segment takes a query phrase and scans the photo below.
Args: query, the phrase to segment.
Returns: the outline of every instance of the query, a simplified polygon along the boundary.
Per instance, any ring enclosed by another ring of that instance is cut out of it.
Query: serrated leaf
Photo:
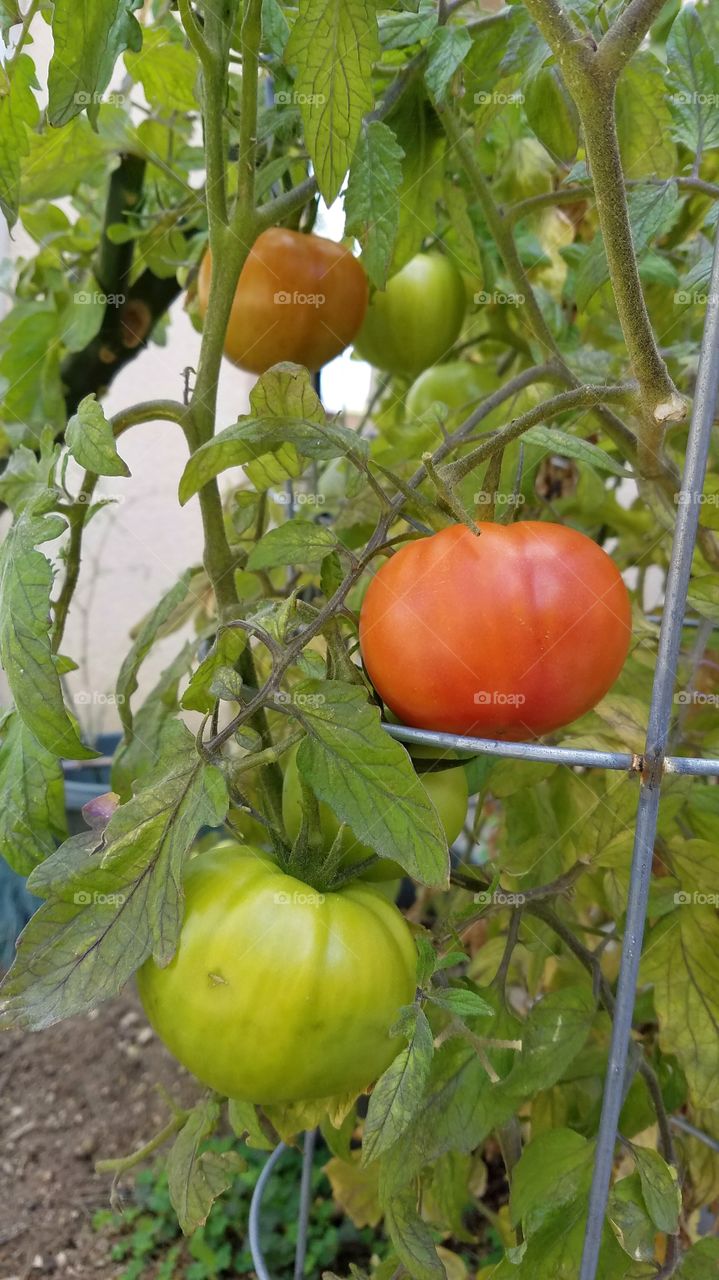
[[[410,1123],[421,1101],[431,1065],[433,1050],[433,1037],[431,1028],[424,1012],[417,1007],[407,1048],[401,1051],[378,1081],[370,1097],[363,1135],[362,1156],[363,1165],[375,1160],[394,1144]]]
[[[183,1234],[190,1235],[205,1223],[215,1199],[229,1187],[235,1175],[247,1166],[237,1152],[200,1151],[201,1143],[216,1129],[220,1114],[220,1106],[215,1100],[202,1101],[194,1108],[177,1136],[168,1156],[167,1171],[169,1196]]]
[[[345,1158],[333,1157],[324,1167],[324,1172],[331,1184],[333,1200],[359,1230],[367,1226],[376,1227],[382,1218],[382,1209],[379,1202],[377,1168],[369,1168],[361,1166],[358,1152],[352,1152]]]
[[[676,1280],[715,1280],[719,1263],[719,1239],[714,1237],[703,1239],[694,1244],[683,1257],[676,1273]]]
[[[117,750],[112,765],[111,780],[113,789],[125,800],[132,794],[133,784],[150,771],[161,752],[162,736],[169,722],[178,710],[178,689],[180,681],[191,665],[195,650],[194,644],[189,641],[165,670],[135,716],[133,723],[133,738],[128,742],[123,740]]]
[[[93,392],[81,400],[76,412],[69,420],[66,431],[66,443],[71,454],[82,467],[95,474],[105,476],[130,476],[130,470],[118,453],[112,427]]]
[[[672,24],[666,46],[667,64],[669,75],[669,105],[674,121],[674,136],[694,154],[719,146],[719,70],[713,50],[704,29],[702,13],[697,5],[684,5]]]
[[[47,448],[43,440],[39,457],[34,451],[21,445],[14,449],[7,460],[7,464],[0,477],[0,501],[6,504],[14,515],[19,515],[26,507],[39,505],[50,511],[52,505],[53,495],[50,491],[53,472],[58,451],[55,447]]]
[[[275,1144],[264,1132],[258,1113],[258,1109],[255,1104],[234,1099],[228,1099],[228,1119],[234,1133],[250,1147],[262,1150],[272,1150]]]
[[[181,29],[174,23],[161,26],[144,28],[141,53],[126,53],[124,60],[128,72],[136,82],[141,83],[148,102],[155,107],[165,111],[189,112],[198,108],[197,84],[198,66],[195,56],[184,44]]]
[[[372,283],[378,288],[383,289],[386,282],[399,224],[399,193],[402,177],[401,163],[404,153],[388,125],[378,121],[371,121],[362,128],[353,160],[344,202],[347,234],[356,236],[363,248],[362,263]]]
[[[385,51],[402,48],[418,43],[430,36],[437,25],[437,10],[433,4],[421,2],[416,12],[398,13],[386,13],[381,16],[379,30],[381,47]]]
[[[676,147],[671,136],[671,115],[667,101],[665,67],[651,52],[640,50],[623,70],[617,87],[616,102],[617,130],[625,176],[631,180],[646,176],[667,178],[677,171]]]
[[[0,553],[0,659],[20,717],[29,731],[50,754],[75,759],[92,759],[98,754],[82,743],[65,707],[59,677],[52,657],[50,635],[50,599],[53,577],[52,567],[46,557],[36,549],[37,545],[57,538],[65,529],[65,521],[58,516],[36,515],[29,509],[24,511],[8,532]]]
[[[529,125],[537,138],[555,158],[564,163],[571,163],[576,155],[579,143],[579,115],[573,100],[567,89],[558,66],[541,66],[523,85],[525,111]]]
[[[455,26],[445,25],[434,30],[427,46],[428,55],[424,78],[429,91],[440,104],[444,99],[452,77],[464,60],[472,46],[472,37],[464,26]]]
[[[430,997],[433,1003],[449,1011],[458,1018],[463,1019],[469,1017],[493,1017],[495,1012],[491,1005],[474,991],[466,988],[433,988]]]
[[[36,864],[51,854],[59,841],[66,836],[65,802],[63,773],[59,759],[44,748],[25,727],[17,714],[11,711],[5,717],[0,728],[0,791],[4,800],[0,811],[0,854],[14,870],[26,876]]]
[[[678,1231],[681,1206],[681,1190],[679,1186],[676,1170],[667,1164],[658,1152],[640,1146],[631,1146],[640,1180],[643,1199],[654,1226],[661,1231],[674,1234]]]
[[[77,4],[75,0],[55,0],[52,24],[54,51],[48,73],[48,117],[51,125],[61,126],[86,109],[91,121],[96,121],[102,96],[110,81],[117,58],[127,49],[137,52],[142,45],[142,30],[133,14],[142,4],[142,0],[94,0],[91,5]]]
[[[637,1174],[632,1174],[615,1183],[610,1192],[607,1205],[607,1218],[621,1247],[628,1256],[640,1262],[653,1262],[655,1254],[655,1228],[648,1215],[643,1201],[640,1180]]]
[[[704,906],[682,906],[660,922],[649,936],[642,961],[642,981],[654,983],[654,1002],[659,1022],[660,1043],[664,1052],[676,1055],[686,1075],[693,1105],[704,1108],[716,1107],[719,1102],[719,1042],[716,1031],[719,1020],[719,991],[713,977],[716,956],[719,951],[719,921],[714,910]]]
[[[267,569],[287,565],[305,565],[316,564],[337,547],[337,538],[331,529],[299,519],[295,519],[268,531],[253,548],[248,558],[247,568],[251,570]]]
[[[560,429],[542,425],[532,428],[524,434],[523,438],[526,442],[540,446],[553,454],[575,458],[599,470],[623,477],[629,474],[626,468],[619,463],[598,446]]]
[[[123,661],[116,684],[116,700],[127,743],[133,738],[133,720],[130,702],[131,697],[138,687],[137,676],[141,665],[158,636],[158,634],[177,608],[186,598],[192,574],[187,569],[180,579],[161,599],[156,607],[144,620],[129,652]]]
[[[72,837],[33,871],[28,886],[46,901],[33,916],[19,939],[16,959],[1,988],[0,1026],[46,1027],[63,1018],[88,1011],[117,992],[151,953],[159,965],[168,964],[174,951],[182,919],[181,868],[201,827],[219,825],[227,812],[227,792],[222,774],[199,757],[192,734],[177,720],[167,727],[156,765],[134,797],[116,810],[104,831],[91,831]]]
[[[11,229],[16,222],[20,195],[21,166],[30,149],[30,130],[36,126],[39,118],[39,106],[32,90],[38,87],[33,60],[23,53],[12,59],[8,67],[0,67],[0,209]]]
[[[241,629],[222,627],[218,633],[209,652],[193,675],[182,698],[182,708],[207,713],[213,709],[216,700],[210,689],[214,680],[221,669],[233,666],[238,660],[246,644],[246,638]]]
[[[381,856],[394,859],[413,877],[426,884],[447,884],[449,857],[443,829],[425,789],[419,781],[406,751],[382,730],[379,709],[369,704],[364,690],[358,686],[334,682],[313,681],[304,686],[312,699],[302,706],[302,719],[309,736],[300,743],[297,758],[298,769],[319,797],[350,827],[359,842],[370,845]]]
[[[413,1280],[446,1280],[446,1271],[437,1254],[431,1230],[418,1214],[416,1194],[410,1190],[400,1195],[393,1196],[384,1203],[385,1225],[397,1253]]]
[[[630,192],[628,201],[634,247],[637,255],[641,255],[656,236],[667,229],[674,219],[678,205],[678,195],[675,182],[668,181],[661,184],[639,187]],[[582,258],[577,273],[575,290],[577,306],[583,310],[595,292],[609,277],[606,255],[601,237],[596,237]]]
[[[522,1224],[526,1236],[532,1237],[546,1220],[561,1212],[563,1206],[588,1190],[592,1172],[595,1145],[576,1132],[566,1128],[558,1128],[538,1135],[525,1147],[513,1173],[510,1200],[511,1221],[514,1226]]]
[[[362,116],[373,107],[372,68],[380,53],[375,5],[369,0],[300,0],[298,13],[285,52],[285,61],[296,68],[295,94],[299,96],[306,145],[310,155],[320,191],[327,205],[337,196],[349,166],[359,133]]]

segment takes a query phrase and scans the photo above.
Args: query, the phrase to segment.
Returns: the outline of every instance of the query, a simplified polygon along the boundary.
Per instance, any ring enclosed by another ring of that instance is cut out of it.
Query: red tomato
[[[526,520],[509,526],[481,522],[479,537],[460,524],[404,546],[381,567],[370,584],[360,611],[360,640],[364,664],[381,697],[402,722],[414,727],[513,740],[540,735],[572,722],[596,705],[616,680],[626,657],[631,637],[631,608],[627,591],[616,565],[596,543],[570,527]]]
[[[257,237],[240,275],[225,338],[224,354],[241,368],[259,374],[281,361],[297,362],[314,372],[339,354],[353,340],[363,321],[369,292],[363,268],[347,248],[328,239],[281,228],[270,228]],[[198,306],[203,319],[208,305],[212,265],[209,250],[201,262],[198,277]]]

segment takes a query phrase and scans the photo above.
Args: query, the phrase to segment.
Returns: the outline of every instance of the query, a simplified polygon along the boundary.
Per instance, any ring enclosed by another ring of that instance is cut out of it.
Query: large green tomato
[[[436,810],[444,828],[448,844],[452,844],[462,830],[468,806],[468,789],[464,770],[460,766],[445,770],[421,773],[420,778]],[[302,819],[301,788],[295,750],[290,753],[284,776],[283,793],[283,817],[288,836],[293,840],[298,836]],[[345,827],[342,837],[343,862],[346,867],[359,863],[376,854],[372,848],[360,842],[349,828]],[[361,878],[370,881],[388,881],[404,875],[402,868],[392,860],[382,858],[363,873]],[[321,834],[326,845],[332,845],[341,824],[328,803],[319,802]],[[417,748],[412,754],[432,758],[435,749]]]
[[[392,1061],[403,1042],[388,1035],[401,1007],[415,999],[416,951],[409,928],[398,910],[367,884],[358,882],[324,895],[281,871],[264,852],[236,847],[208,851],[189,860],[184,877],[185,911],[177,952],[165,969],[148,959],[137,976],[140,997],[153,1028],[174,1056],[204,1084],[226,1096],[267,1105],[357,1093],[370,1086]]]
[[[385,289],[374,292],[355,342],[356,353],[376,367],[392,374],[414,376],[448,354],[460,333],[466,309],[466,294],[462,276],[452,261],[441,253],[434,251],[417,255],[389,280]]]
[[[497,389],[496,375],[492,367],[474,364],[463,360],[459,360],[431,366],[423,371],[409,389],[405,401],[408,418],[418,418],[428,413],[435,402],[447,407],[450,424],[458,423],[471,412],[478,402]]]

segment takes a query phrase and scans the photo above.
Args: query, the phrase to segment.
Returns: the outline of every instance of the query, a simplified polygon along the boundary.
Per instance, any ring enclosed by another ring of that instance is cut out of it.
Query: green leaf
[[[72,195],[82,183],[99,188],[105,180],[112,149],[106,140],[94,132],[85,117],[77,117],[60,130],[49,129],[31,136],[29,155],[23,170],[21,181],[21,203],[25,205],[40,199],[56,200],[65,195]]]
[[[0,501],[6,504],[15,515],[20,515],[25,508],[35,505],[38,500],[49,509],[52,501],[52,477],[59,450],[53,445],[50,433],[41,443],[40,455],[22,445],[14,449],[7,460],[7,464],[0,477]]]
[[[258,1109],[255,1104],[234,1099],[228,1099],[228,1119],[234,1133],[250,1147],[263,1150],[272,1150],[275,1144],[266,1134],[262,1126],[258,1113]],[[354,1128],[354,1116],[352,1119]]]
[[[357,236],[363,248],[362,263],[371,282],[378,288],[384,288],[391,261],[399,223],[399,193],[402,177],[401,163],[404,153],[388,125],[378,121],[371,121],[362,128],[353,160],[344,202],[346,223],[345,234]]]
[[[260,378],[250,395],[251,413],[218,434],[194,453],[187,465],[180,482],[179,494],[182,505],[209,481],[229,467],[245,465],[252,482],[259,488],[267,488],[282,481],[288,475],[299,476],[305,468],[300,456],[320,460],[343,456],[351,452],[366,454],[367,444],[353,432],[328,420],[305,368],[288,363],[275,366]],[[266,465],[281,456],[283,461],[277,472]]]
[[[714,978],[716,956],[719,952],[719,921],[712,907],[690,905],[681,907],[659,923],[649,936],[642,964],[642,981],[654,983],[654,1002],[659,1022],[661,1046],[664,1052],[676,1055],[686,1075],[693,1105],[703,1108],[715,1108],[719,1102],[719,989]]]
[[[635,1173],[616,1182],[610,1192],[607,1207],[607,1217],[618,1241],[624,1252],[634,1259],[645,1262],[652,1262],[655,1255],[655,1226],[648,1216],[642,1195],[642,1187],[639,1175]]]
[[[289,25],[281,6],[277,0],[262,0],[262,41],[264,47],[278,58],[282,60],[289,35]]]
[[[676,147],[671,136],[671,114],[667,100],[666,71],[662,64],[651,52],[640,50],[623,70],[617,87],[616,102],[617,128],[624,171],[627,178],[636,179],[646,176],[667,178],[677,171]]]
[[[21,166],[30,149],[30,130],[37,125],[40,112],[33,90],[39,88],[32,59],[26,54],[22,53],[12,60],[7,67],[0,66],[0,209],[11,229],[16,222],[20,195]]]
[[[429,1022],[421,1008],[412,1009],[411,1027],[408,1032],[408,1047],[400,1052],[376,1084],[370,1098],[363,1134],[362,1163],[367,1164],[376,1159],[393,1145],[408,1126],[421,1100],[429,1073],[433,1051],[433,1037]]]
[[[674,219],[678,205],[678,196],[676,184],[668,181],[662,184],[636,188],[629,194],[628,201],[634,247],[637,254],[641,255],[656,236],[667,229]],[[596,237],[581,261],[576,277],[576,303],[582,310],[596,291],[608,278],[609,274],[604,246],[600,237]]]
[[[715,1280],[719,1263],[719,1239],[714,1237],[701,1240],[694,1244],[683,1257],[676,1273],[676,1280]]]
[[[61,126],[86,109],[91,121],[96,121],[102,96],[110,81],[117,58],[127,49],[137,52],[142,45],[142,29],[132,14],[142,5],[142,0],[93,0],[92,5],[77,4],[75,0],[55,0],[52,25],[54,50],[48,73],[48,117],[51,125]]]
[[[710,573],[696,576],[692,578],[688,597],[688,604],[704,617],[715,622],[719,622],[719,575]]]
[[[293,519],[267,532],[252,549],[247,561],[247,568],[251,570],[269,569],[285,565],[309,565],[318,563],[337,547],[337,537],[329,528],[299,519]]]
[[[575,458],[601,471],[624,477],[629,474],[627,470],[597,445],[559,429],[542,425],[532,428],[524,434],[523,439],[529,443],[540,446],[550,453]]]
[[[186,599],[192,575],[190,570],[186,570],[184,574],[161,599],[155,608],[145,619],[140,627],[133,644],[122,664],[116,684],[116,701],[127,742],[131,741],[133,734],[133,720],[130,702],[131,697],[138,687],[137,678],[139,669],[161,630],[181,603]]]
[[[53,577],[51,565],[45,556],[35,549],[37,545],[56,538],[65,531],[65,522],[58,516],[34,515],[28,510],[23,513],[7,533],[0,554],[0,659],[20,717],[28,730],[49,753],[73,759],[92,759],[98,754],[82,743],[65,707],[58,674],[52,656],[49,630],[50,616],[50,599]]]
[[[659,1153],[650,1149],[633,1145],[632,1150],[640,1180],[643,1199],[654,1226],[660,1231],[675,1235],[679,1228],[679,1217],[682,1199],[676,1169],[666,1163]]]
[[[311,158],[321,194],[328,205],[337,196],[348,169],[357,140],[363,115],[373,108],[372,68],[380,53],[375,5],[369,0],[300,0],[298,13],[285,52],[285,62],[298,68],[294,86],[304,125],[305,142]]]
[[[515,1227],[522,1223],[525,1236],[530,1237],[540,1229],[546,1220],[554,1216],[579,1196],[588,1192],[593,1168],[594,1145],[572,1129],[558,1128],[538,1135],[525,1147],[513,1173],[510,1200],[511,1221]]]
[[[460,1019],[471,1017],[493,1017],[495,1012],[491,1005],[475,992],[467,988],[433,988],[429,996],[432,1002],[440,1007],[444,1008]]]
[[[209,652],[193,675],[182,698],[182,708],[207,713],[213,710],[217,698],[211,691],[215,678],[223,668],[232,668],[239,658],[246,644],[246,638],[242,630],[237,628],[221,627]]]
[[[392,114],[392,129],[404,154],[401,185],[399,189],[399,221],[390,276],[397,271],[420,250],[428,228],[434,226],[438,203],[443,193],[444,181],[443,157],[446,146],[445,135],[436,113],[426,99],[422,86],[418,85],[409,88]]]
[[[437,25],[437,11],[432,3],[420,2],[416,12],[382,14],[380,18],[379,34],[381,46],[384,51],[402,48],[418,43],[430,36]]]
[[[697,5],[685,5],[672,24],[666,48],[669,77],[669,103],[674,122],[674,136],[693,153],[699,155],[705,150],[719,146],[719,112],[716,105],[719,100],[719,69],[714,51],[703,27],[702,14]]]
[[[17,424],[27,429],[22,441],[34,447],[46,426],[64,426],[66,414],[59,378],[58,355],[61,338],[59,315],[55,308],[45,303],[18,302],[0,323],[0,396],[2,400],[2,421],[6,424]]]
[[[71,838],[33,871],[28,887],[47,900],[28,923],[19,941],[16,959],[2,986],[3,1002],[0,1006],[0,1025],[40,1029],[66,1017],[86,1012],[118,992],[151,952],[160,966],[168,963],[174,951],[182,919],[182,866],[201,827],[219,825],[227,811],[227,791],[221,773],[198,756],[193,735],[177,720],[164,733],[161,754],[134,797],[116,810],[104,831],[93,830]]]
[[[235,1175],[247,1166],[237,1152],[200,1151],[201,1143],[216,1129],[220,1115],[220,1105],[213,1099],[196,1104],[177,1137],[168,1155],[167,1168],[169,1196],[183,1234],[190,1235],[207,1220],[213,1203],[231,1184]]]
[[[369,704],[364,690],[358,686],[334,682],[311,681],[305,685],[309,699],[302,707],[302,721],[309,735],[300,744],[297,757],[298,770],[322,801],[326,801],[339,819],[350,827],[359,842],[370,845],[379,855],[396,860],[411,876],[425,884],[447,884],[449,857],[443,829],[427,793],[417,777],[407,752],[382,729],[379,709]]]
[[[440,104],[444,99],[452,77],[464,60],[472,46],[472,37],[464,26],[453,26],[445,25],[434,30],[427,46],[428,58],[424,77],[428,90]]]
[[[555,158],[564,163],[571,163],[576,155],[579,143],[579,118],[577,109],[567,89],[559,69],[556,65],[540,67],[527,81],[524,87],[524,104],[528,123],[537,138]]]
[[[431,1230],[418,1214],[416,1192],[408,1191],[403,1194],[390,1197],[384,1204],[385,1225],[397,1253],[413,1280],[446,1280],[446,1271],[437,1253]]]
[[[130,470],[118,453],[112,427],[93,392],[81,400],[75,413],[69,420],[66,431],[66,443],[71,454],[80,465],[89,471],[102,476],[130,476]]]
[[[4,799],[0,812],[0,855],[20,874],[27,875],[34,866],[52,853],[58,842],[66,836],[64,784],[61,762],[37,741],[13,711],[5,716],[0,729],[0,791]]]
[[[143,33],[141,53],[126,53],[124,60],[128,72],[136,82],[141,83],[148,102],[153,106],[164,111],[190,112],[198,108],[198,95],[196,83],[198,76],[198,64],[194,55],[185,47],[181,30],[178,24],[174,22],[158,27],[147,26]]]

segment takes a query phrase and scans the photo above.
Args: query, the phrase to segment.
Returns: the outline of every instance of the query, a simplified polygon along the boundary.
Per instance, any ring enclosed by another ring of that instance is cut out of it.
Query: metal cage
[[[698,372],[667,581],[644,752],[638,755],[479,739],[388,725],[386,730],[398,740],[509,758],[556,762],[572,766],[638,772],[641,779],[622,954],[609,1055],[579,1280],[595,1280],[611,1178],[619,1118],[626,1091],[636,1068],[629,1055],[634,1003],[647,911],[653,852],[663,776],[667,773],[719,777],[719,759],[666,756],[676,674],[711,433],[719,391],[719,230],[718,226]],[[281,1143],[270,1155],[254,1192],[250,1216],[250,1247],[259,1280],[272,1280],[263,1258],[260,1239],[262,1197],[269,1179],[286,1146]],[[315,1134],[307,1132],[305,1138],[294,1280],[304,1276]],[[672,1117],[673,1124],[719,1150],[719,1144],[678,1117]]]

